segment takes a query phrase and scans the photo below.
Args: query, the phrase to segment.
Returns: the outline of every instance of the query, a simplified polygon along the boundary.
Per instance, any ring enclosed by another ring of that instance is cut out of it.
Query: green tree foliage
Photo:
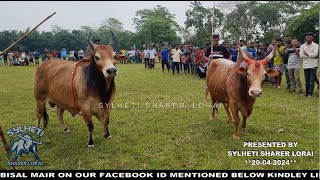
[[[234,40],[239,41],[240,39],[249,40],[253,40],[255,35],[258,33],[257,30],[257,20],[253,11],[252,10],[257,4],[256,0],[236,5],[236,9],[226,16],[225,24],[224,25],[225,31],[226,31],[232,34],[231,39]]]
[[[212,9],[203,7],[203,6],[200,1],[195,1],[190,4],[191,9],[187,10],[186,13],[187,20],[185,22],[186,29],[193,27],[195,31],[195,36],[192,37],[189,41],[189,42],[194,44],[197,45],[201,45],[205,42],[209,41],[212,33]],[[215,13],[214,26],[215,30],[221,26],[224,16],[224,15],[219,9],[215,9],[214,13]]]
[[[318,37],[319,31],[319,17],[320,3],[316,3],[311,9],[303,11],[300,15],[293,18],[288,25],[286,29],[286,33],[298,38],[301,41],[299,42],[304,42],[304,34],[307,32],[312,32],[316,34],[317,35],[315,41],[316,42],[320,41],[319,40],[319,35]]]
[[[285,32],[285,28],[292,18],[298,14],[301,13],[313,3],[309,1],[270,1],[264,2],[252,1],[248,1],[243,3],[237,4],[234,9],[230,13],[226,15],[226,18],[223,24],[223,32],[227,33],[226,39],[234,41],[237,41],[241,39],[248,40],[258,41],[263,42],[271,42],[272,39],[278,37],[283,37]]]
[[[106,28],[113,31],[117,31],[119,32],[123,31],[123,23],[117,19],[113,18],[109,18],[105,20],[101,23],[101,27],[99,28]]]
[[[194,1],[190,3],[190,9],[185,12],[186,20],[184,23],[185,27],[180,27],[175,20],[175,16],[165,7],[158,5],[151,9],[143,9],[136,11],[133,23],[136,27],[136,32],[127,31],[123,29],[123,23],[119,20],[115,18],[108,18],[102,21],[100,27],[96,28],[88,26],[83,26],[77,30],[67,30],[57,25],[51,26],[51,31],[47,32],[34,31],[26,38],[15,46],[12,50],[26,51],[31,50],[43,50],[44,48],[60,50],[65,47],[68,51],[73,50],[85,49],[87,45],[87,39],[90,32],[92,33],[92,39],[99,38],[103,44],[109,44],[111,36],[110,29],[114,32],[116,39],[115,49],[130,49],[135,45],[138,49],[145,45],[162,45],[166,42],[169,44],[181,43],[181,38],[176,34],[179,33],[183,38],[185,44],[193,44],[197,46],[201,46],[205,43],[210,43],[212,20],[212,8],[206,8],[198,1]],[[241,39],[250,40],[270,43],[273,38],[278,37],[282,37],[286,34],[291,34],[302,41],[304,33],[310,31],[315,33],[319,31],[319,3],[316,4],[309,1],[243,1],[243,2],[227,4],[220,9],[215,9],[215,16],[214,23],[216,32],[220,32],[221,38],[226,42],[238,41]],[[24,31],[9,30],[0,31],[0,50],[4,50],[31,29],[29,28]]]
[[[135,16],[133,19],[133,24],[136,25],[136,29],[139,31],[142,26],[144,25],[145,21],[152,19],[160,18],[166,20],[167,22],[168,23],[178,30],[179,26],[174,19],[175,17],[175,15],[171,13],[170,12],[167,8],[160,5],[156,5],[156,7],[152,9],[144,9],[136,11]]]
[[[168,42],[170,44],[177,43],[181,43],[181,38],[177,36],[177,32],[180,28],[174,19],[175,15],[170,13],[168,9],[159,5],[152,9],[148,9],[138,10],[133,20],[136,27],[138,31],[134,39],[138,47],[142,47],[142,45],[146,45],[150,46],[151,45],[160,44],[164,42]]]

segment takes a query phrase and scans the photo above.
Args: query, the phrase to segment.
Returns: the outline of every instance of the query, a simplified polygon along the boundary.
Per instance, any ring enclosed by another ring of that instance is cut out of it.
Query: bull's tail
[[[44,125],[44,128],[46,128],[48,124],[49,118],[48,113],[47,115],[46,107],[42,117]]]
[[[204,101],[207,102],[208,102],[208,96],[209,92],[208,85],[206,82],[205,89],[205,94]]]

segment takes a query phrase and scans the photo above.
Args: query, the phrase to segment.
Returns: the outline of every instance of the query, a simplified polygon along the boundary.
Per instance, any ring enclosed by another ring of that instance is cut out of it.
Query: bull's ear
[[[118,61],[125,60],[129,59],[125,56],[120,54],[115,54],[114,58]]]
[[[88,66],[91,62],[91,60],[84,58],[86,59],[83,59],[78,62],[77,61],[77,66]]]
[[[270,68],[267,72],[267,75],[270,77],[275,77],[280,75],[279,72],[271,69]]]
[[[246,69],[243,67],[238,67],[240,68],[236,68],[238,69],[236,70],[238,74],[243,75],[247,73]]]

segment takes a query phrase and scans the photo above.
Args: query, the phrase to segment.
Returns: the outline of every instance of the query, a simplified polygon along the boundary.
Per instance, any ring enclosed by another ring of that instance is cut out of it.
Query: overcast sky
[[[28,27],[32,28],[35,26],[48,16],[54,12],[56,12],[56,14],[40,26],[37,30],[43,31],[50,31],[52,25],[57,25],[65,29],[80,29],[81,26],[86,25],[92,26],[98,28],[103,20],[109,18],[115,18],[124,23],[123,29],[135,32],[134,24],[132,26],[132,20],[137,10],[144,9],[150,9],[156,7],[157,4],[168,8],[170,12],[176,15],[176,22],[180,25],[184,25],[184,21],[186,20],[185,12],[190,8],[190,1],[93,1],[49,1],[45,2],[37,1],[26,1],[28,2],[20,1],[21,2],[15,1],[12,2],[8,1],[0,1],[0,15],[1,19],[0,26],[0,31],[7,30],[24,30]],[[213,1],[200,1],[204,7],[213,7]]]

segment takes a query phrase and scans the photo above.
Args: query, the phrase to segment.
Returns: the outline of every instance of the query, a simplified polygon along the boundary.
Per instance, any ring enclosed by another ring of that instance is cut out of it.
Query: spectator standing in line
[[[312,97],[313,95],[314,87],[316,79],[316,75],[318,64],[318,57],[319,46],[317,43],[313,42],[314,36],[313,32],[309,32],[305,34],[305,36],[306,42],[301,46],[300,51],[300,56],[303,60],[303,66],[305,78],[306,94],[304,94],[308,97]]]
[[[291,92],[295,92],[297,87],[298,92],[299,90],[299,95],[304,95],[302,88],[300,77],[300,48],[297,39],[295,39],[291,41],[290,40],[286,41],[286,53],[288,53],[288,64],[287,64],[289,76],[291,81]]]
[[[61,52],[60,50],[60,54],[62,59],[66,60],[67,54],[67,52],[65,48],[62,48]]]

